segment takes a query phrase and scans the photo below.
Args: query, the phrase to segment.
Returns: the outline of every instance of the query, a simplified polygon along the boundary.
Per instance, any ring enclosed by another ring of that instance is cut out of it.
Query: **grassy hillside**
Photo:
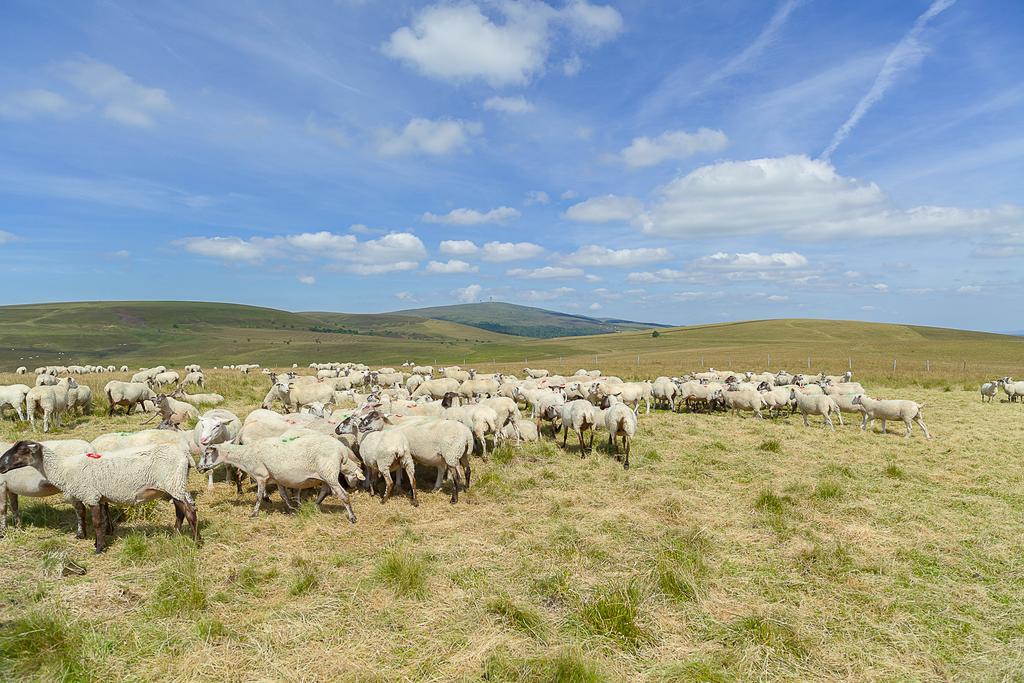
[[[647,329],[665,326],[656,324],[610,319],[598,319],[552,311],[538,308],[499,302],[490,302],[415,309],[396,312],[400,315],[408,315],[456,322],[509,335],[537,338],[547,338],[602,334],[626,330]]]
[[[580,367],[597,367],[626,376],[637,374],[638,363],[653,375],[672,375],[700,367],[841,371],[851,367],[860,376],[926,379],[930,377],[964,381],[1008,375],[1024,377],[1024,338],[959,330],[862,322],[784,319],[658,329],[656,338],[649,329],[588,336],[536,339],[506,335],[451,321],[427,319],[403,313],[385,314],[296,313],[229,304],[174,302],[110,302],[0,307],[0,369],[54,363],[183,364],[192,360],[208,366],[251,361],[273,366],[305,365],[314,360],[356,360],[374,364],[394,364],[409,360],[430,363],[456,363],[517,372],[526,364],[542,366],[568,374]]]

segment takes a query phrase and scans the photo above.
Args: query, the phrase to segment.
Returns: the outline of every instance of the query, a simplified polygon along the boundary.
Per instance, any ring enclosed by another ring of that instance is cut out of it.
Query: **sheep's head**
[[[201,472],[206,472],[213,469],[222,463],[222,458],[221,449],[215,445],[208,445],[205,449],[196,468]]]
[[[863,403],[862,398],[863,400],[863,395],[859,394],[858,394],[851,399],[851,404],[856,405],[862,405]]]
[[[358,427],[359,431],[364,432],[368,432],[379,431],[383,429],[385,425],[392,423],[388,416],[378,410],[373,410],[361,418]]]
[[[357,434],[359,423],[361,419],[357,413],[348,415],[338,423],[335,429],[335,433],[338,435],[349,434]]]
[[[349,486],[353,486],[357,483],[365,480],[365,476],[362,470],[357,463],[346,457],[342,457],[340,468],[342,474],[345,478]]]
[[[458,405],[459,396],[457,392],[446,392],[443,397],[441,404],[443,408],[448,408],[454,405]]]
[[[767,381],[763,381],[757,385],[757,390],[760,392],[768,391],[771,390],[771,387]]]
[[[0,475],[15,469],[31,466],[42,472],[43,452],[43,446],[37,442],[24,440],[17,442],[0,457]]]
[[[198,441],[200,446],[209,446],[224,441],[226,436],[226,427],[227,421],[217,418],[204,416],[199,419],[196,426],[199,430],[199,437]]]

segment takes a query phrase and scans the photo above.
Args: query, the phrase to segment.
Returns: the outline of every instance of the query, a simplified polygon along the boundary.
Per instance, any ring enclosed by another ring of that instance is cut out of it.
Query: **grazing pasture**
[[[161,501],[125,511],[105,555],[92,556],[92,543],[73,538],[74,511],[58,498],[22,500],[23,525],[0,542],[0,666],[5,678],[453,680],[668,680],[833,679],[1000,680],[1024,676],[1024,463],[1024,408],[1019,404],[981,402],[977,387],[952,374],[889,379],[881,372],[865,385],[873,396],[922,402],[933,439],[903,438],[900,424],[887,435],[861,432],[850,420],[833,435],[816,418],[804,429],[799,415],[764,421],[721,414],[642,412],[628,472],[608,453],[606,435],[599,433],[594,454],[582,460],[574,443],[564,452],[547,433],[541,443],[499,448],[486,464],[474,459],[473,484],[454,506],[422,476],[419,509],[400,493],[384,505],[361,490],[352,496],[359,522],[351,526],[332,499],[319,515],[308,499],[297,514],[286,514],[278,497],[252,520],[253,486],[240,496],[222,482],[207,492],[204,476],[191,475],[204,540],[199,548],[171,531],[172,506]],[[242,415],[257,406],[269,383],[263,375],[209,370],[207,390],[226,395],[225,407]],[[105,417],[102,398],[93,417],[74,417],[47,438],[92,438],[104,432],[139,429],[146,415]],[[0,439],[24,438],[28,427],[6,418],[0,425]],[[629,360],[609,351],[602,370],[629,375]],[[98,397],[108,376],[81,376]],[[653,377],[660,371],[642,366],[638,375]],[[694,366],[679,359],[676,373]]]

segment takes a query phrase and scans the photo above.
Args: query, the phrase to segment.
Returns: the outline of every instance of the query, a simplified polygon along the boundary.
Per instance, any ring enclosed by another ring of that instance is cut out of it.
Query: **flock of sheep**
[[[91,514],[98,552],[102,551],[113,525],[108,505],[132,505],[158,498],[173,500],[178,531],[186,520],[196,541],[199,535],[195,503],[187,489],[190,468],[209,473],[208,486],[214,486],[213,471],[222,467],[241,495],[243,476],[257,484],[253,517],[275,487],[289,511],[294,508],[302,490],[318,488],[317,507],[331,494],[340,500],[350,521],[355,522],[349,491],[360,486],[375,494],[383,479],[382,504],[407,475],[412,505],[417,505],[416,466],[436,468],[435,492],[450,479],[452,504],[471,483],[471,455],[487,456],[488,444],[539,440],[546,424],[566,447],[570,431],[578,442],[581,458],[592,451],[596,431],[607,433],[609,448],[627,469],[641,405],[648,414],[652,405],[673,410],[750,412],[756,416],[800,413],[806,426],[809,416],[820,416],[834,431],[833,416],[843,425],[842,413],[860,414],[862,430],[876,421],[903,421],[908,438],[915,422],[929,439],[920,405],[910,400],[872,400],[850,374],[812,376],[710,370],[679,377],[633,382],[583,369],[568,377],[526,367],[523,377],[479,373],[454,366],[436,369],[407,363],[400,370],[349,363],[310,364],[311,374],[275,373],[255,365],[233,366],[244,374],[260,369],[270,380],[262,405],[243,419],[224,408],[209,408],[225,401],[218,393],[187,394],[185,386],[206,387],[206,377],[198,364],[185,367],[183,375],[162,366],[138,371],[128,381],[112,380],[103,387],[110,416],[117,409],[151,412],[161,420],[154,429],[106,434],[90,441],[71,439],[0,444],[0,536],[6,529],[8,505],[18,522],[18,496],[40,497],[63,493],[77,509],[79,538],[86,537],[87,510]],[[0,411],[9,406],[35,430],[35,415],[42,415],[44,433],[70,411],[92,412],[92,391],[73,376],[90,372],[110,372],[113,366],[69,366],[37,368],[35,387],[22,384],[0,387]],[[1013,400],[1024,394],[1024,383],[1003,379],[997,383]],[[993,394],[983,385],[982,398]]]

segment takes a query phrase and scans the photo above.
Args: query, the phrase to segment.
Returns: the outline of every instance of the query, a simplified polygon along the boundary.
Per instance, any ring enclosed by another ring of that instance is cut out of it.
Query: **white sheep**
[[[808,394],[804,393],[794,386],[790,390],[790,397],[795,406],[795,410],[802,414],[804,425],[809,426],[808,415],[819,415],[823,416],[825,423],[831,430],[836,431],[831,418],[832,413],[837,416],[842,424],[842,417],[838,406],[832,397],[821,394]]]
[[[175,371],[164,371],[156,374],[148,379],[149,384],[154,387],[161,387],[175,385],[179,383],[180,379],[180,375]]]
[[[26,396],[26,410],[32,429],[35,430],[35,416],[37,412],[41,413],[43,418],[43,431],[48,433],[51,417],[57,427],[61,427],[61,417],[67,408],[68,391],[69,387],[78,387],[77,383],[71,380],[66,384],[61,384],[50,386],[37,386],[30,389]]]
[[[189,372],[181,382],[180,386],[183,387],[192,385],[201,387],[205,387],[205,375],[199,371],[192,372]]]
[[[981,384],[980,389],[981,399],[983,403],[987,401],[991,403],[995,398],[1001,385],[999,380],[994,381]]]
[[[435,400],[441,400],[447,393],[452,392],[458,393],[460,382],[452,378],[443,377],[441,378],[431,379],[425,380],[412,392],[411,397],[416,398],[423,396],[429,396]]]
[[[21,366],[17,368],[15,372],[19,375],[23,375],[27,374],[27,369],[25,366]]]
[[[744,388],[731,389],[723,391],[720,388],[714,397],[723,400],[727,409],[732,411],[735,416],[739,416],[741,410],[751,410],[757,418],[764,418],[761,410],[764,405],[764,400],[762,394],[752,387],[746,387]]]
[[[42,476],[40,472],[31,467],[20,467],[0,475],[0,537],[5,536],[7,524],[7,512],[9,507],[15,526],[20,526],[19,495],[38,498],[51,496],[60,493],[59,489]],[[41,442],[43,446],[52,449],[59,456],[75,455],[93,451],[92,447],[88,442],[81,440],[55,440]],[[12,447],[14,443],[1,443],[0,454],[5,453]],[[84,529],[79,526],[78,535],[80,539],[84,537]]]
[[[365,477],[346,455],[347,447],[331,437],[318,434],[303,434],[294,437],[288,436],[260,440],[246,445],[223,443],[207,446],[199,465],[200,471],[210,471],[219,465],[230,465],[239,469],[251,477],[257,484],[256,503],[250,516],[256,517],[266,495],[267,484],[276,483],[288,509],[294,509],[287,489],[302,490],[317,487],[321,489],[316,501],[317,508],[331,492],[341,501],[350,522],[356,522],[350,499],[341,484],[341,476],[346,475],[361,481]]]
[[[506,425],[500,430],[498,434],[504,442],[514,438],[519,442],[536,442],[539,438],[536,423],[526,420],[516,418],[514,422]]]
[[[289,375],[271,375],[272,386],[262,404],[263,408],[270,409],[275,400],[279,400],[285,408],[286,412],[296,412],[305,405],[316,402],[325,404],[333,402],[334,390],[332,385],[312,378],[308,381],[303,381],[299,378],[295,378]]]
[[[912,423],[916,422],[924,433],[927,439],[931,438],[923,419],[922,405],[910,400],[877,400],[865,395],[858,395],[853,399],[853,403],[860,405],[863,410],[864,417],[861,426],[862,431],[868,429],[877,418],[882,424],[882,434],[886,433],[886,420],[902,420],[906,427],[905,439],[912,435]]]
[[[563,437],[563,449],[567,444],[567,436],[570,429],[577,435],[580,446],[580,456],[585,457],[592,448],[594,436],[593,430],[597,424],[598,416],[598,411],[590,401],[583,399],[577,399],[561,405],[561,418]],[[588,431],[590,432],[590,440],[589,447],[585,444],[584,433]]]
[[[68,413],[79,408],[82,415],[91,415],[93,410],[92,389],[88,385],[82,384],[76,384],[76,386],[68,389],[67,408]]]
[[[474,436],[475,443],[479,445],[483,459],[487,460],[487,443],[485,438],[489,435],[494,436],[499,429],[497,413],[494,409],[484,405],[476,404],[461,406],[449,405],[453,395],[448,395],[442,403],[445,408],[441,414],[441,418],[461,422],[471,430]]]
[[[146,401],[152,402],[156,395],[148,385],[144,383],[113,380],[105,384],[104,391],[109,404],[108,417],[112,416],[116,406],[125,406],[127,415],[137,406],[141,406],[144,411]]]
[[[1024,381],[1014,381],[1009,377],[1005,377],[999,381],[1004,391],[1008,398],[1009,402],[1013,403],[1024,397]]]
[[[413,459],[419,463],[437,468],[438,474],[434,489],[439,491],[446,473],[450,475],[452,482],[452,494],[450,502],[454,504],[458,502],[458,493],[460,486],[468,490],[471,478],[470,456],[474,448],[474,438],[470,429],[460,422],[429,417],[410,417],[393,425],[388,429],[399,430],[407,437]],[[381,431],[394,416],[387,416],[376,410],[372,410],[359,421],[359,431]],[[399,471],[395,484],[401,485],[401,471]]]
[[[242,427],[242,422],[235,414],[224,409],[212,409],[199,417],[193,430],[193,441],[198,452],[202,453],[207,446],[223,443],[236,443]],[[237,492],[241,494],[241,481],[237,474],[234,478]],[[214,483],[212,470],[208,476],[208,488],[212,488]],[[228,467],[229,479],[233,471]]]
[[[377,474],[385,479],[385,490],[382,494],[381,503],[385,503],[391,496],[394,485],[391,473],[400,469],[409,477],[413,507],[418,505],[415,474],[415,463],[412,457],[410,444],[406,435],[400,431],[387,429],[380,431],[359,431],[357,419],[353,417],[343,422],[338,428],[342,433],[352,433],[357,441],[359,456],[366,468],[368,489],[373,492]],[[394,424],[385,416],[385,427]]]
[[[176,514],[176,530],[181,531],[182,519],[187,519],[192,529],[193,539],[198,542],[199,536],[196,508],[188,489],[188,476],[192,463],[190,458],[173,447],[156,446],[143,451],[120,451],[110,454],[89,453],[63,456],[37,442],[19,441],[0,458],[0,475],[20,467],[31,466],[67,496],[91,508],[96,552],[101,553],[106,545],[106,522],[103,518],[103,506],[109,503],[134,505],[159,498],[170,498],[174,503]]]
[[[3,409],[9,407],[14,409],[19,420],[25,421],[24,408],[26,401],[26,396],[30,390],[29,386],[22,384],[13,384],[15,385],[0,386],[0,416],[1,418]]]
[[[609,434],[609,444],[617,453],[618,449],[617,439],[621,437],[623,444],[624,457],[623,464],[624,469],[629,469],[629,458],[632,440],[638,428],[636,413],[623,403],[615,403],[604,411],[604,425]]]
[[[198,407],[205,405],[218,405],[224,402],[224,396],[216,393],[190,394],[186,393],[180,386],[171,396]]]
[[[163,424],[177,429],[191,420],[197,420],[199,416],[197,408],[189,403],[183,401],[179,401],[165,394],[161,393],[156,395],[154,402],[161,416]]]

